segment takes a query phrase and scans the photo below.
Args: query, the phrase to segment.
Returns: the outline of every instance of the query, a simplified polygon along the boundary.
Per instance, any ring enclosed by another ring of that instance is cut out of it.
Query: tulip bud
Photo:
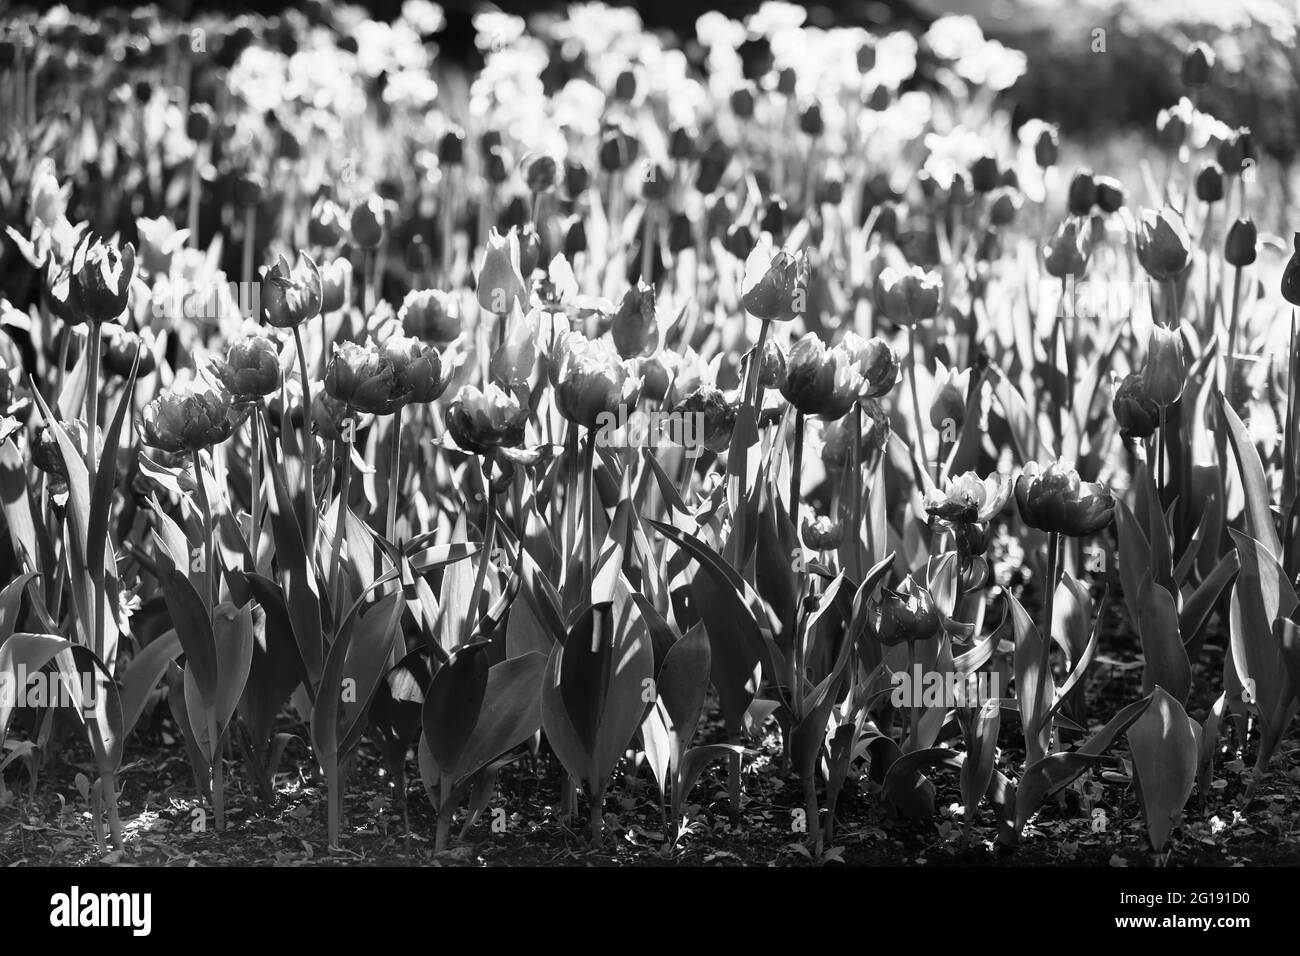
[[[646,161],[643,166],[641,196],[649,202],[663,201],[668,197],[673,181],[673,175],[669,170],[657,163]]]
[[[526,308],[527,292],[521,274],[519,236],[513,228],[504,238],[494,229],[490,234],[483,261],[478,273],[476,295],[481,308],[497,315],[504,315],[510,312],[513,303],[517,302],[521,308]]]
[[[786,357],[780,346],[770,337],[765,343],[759,370],[759,388],[764,389],[780,389],[784,387],[787,376],[787,364]]]
[[[726,397],[719,389],[710,385],[700,385],[685,396],[673,409],[674,416],[682,417],[691,416],[702,424],[700,432],[702,445],[716,454],[723,452],[729,447],[738,411],[737,406],[727,402]]]
[[[804,313],[807,307],[808,263],[804,253],[792,254],[784,249],[771,250],[770,245],[765,242],[755,246],[747,258],[742,289],[742,305],[749,314],[766,321],[789,321]]]
[[[1224,196],[1223,172],[1217,163],[1211,162],[1203,165],[1196,176],[1195,183],[1195,193],[1199,201],[1210,203],[1221,201]]]
[[[210,136],[212,129],[215,124],[215,116],[211,107],[205,103],[197,103],[191,105],[188,112],[186,124],[186,134],[189,139],[195,142],[206,142]]]
[[[1293,252],[1285,268],[1281,283],[1281,292],[1284,299],[1293,306],[1300,306],[1300,232],[1296,232],[1293,239]]]
[[[731,161],[731,151],[720,139],[713,139],[700,157],[696,178],[696,187],[701,194],[708,196],[716,191]]]
[[[1101,211],[1108,214],[1117,212],[1124,205],[1126,198],[1126,191],[1119,181],[1111,177],[1096,177],[1095,182],[1097,190],[1096,204]]]
[[[977,159],[971,164],[969,172],[972,186],[977,193],[984,194],[990,193],[1000,185],[1000,175],[998,163],[995,157],[986,155]]]
[[[66,480],[67,476],[66,468],[60,444],[49,424],[41,425],[32,448],[32,462],[40,470],[50,475]],[[59,423],[71,441],[80,458],[84,459],[86,450],[87,434],[84,419],[64,420]],[[95,445],[97,456],[102,454],[103,444],[102,430],[95,428]]]
[[[1067,208],[1070,214],[1076,216],[1087,216],[1097,200],[1097,189],[1092,170],[1085,168],[1079,168],[1074,174],[1068,188]]]
[[[1041,128],[1034,145],[1035,161],[1040,168],[1045,169],[1056,164],[1059,153],[1058,129],[1053,125]]]
[[[998,227],[1003,227],[1011,224],[1015,221],[1021,202],[1020,194],[1016,190],[1006,187],[998,187],[990,197],[989,215],[991,225]]]
[[[825,125],[820,108],[815,102],[806,107],[800,115],[800,129],[806,134],[813,137],[820,136],[824,131]]]
[[[755,106],[755,98],[752,91],[747,87],[740,87],[733,91],[730,97],[730,103],[732,111],[738,119],[747,120],[753,117]]]
[[[438,160],[440,165],[445,166],[461,165],[464,160],[464,153],[465,135],[463,130],[456,126],[451,126],[444,133],[439,142],[438,151]]]
[[[668,246],[670,253],[675,254],[694,247],[694,227],[689,217],[684,213],[677,212],[673,214],[670,220],[668,234]]]
[[[394,391],[398,401],[405,403],[426,404],[435,400],[443,394],[449,382],[442,376],[441,357],[436,349],[414,337],[403,335],[391,335],[382,345],[380,351],[383,359],[392,363],[396,374],[396,385]]]
[[[938,273],[925,271],[918,266],[911,266],[903,272],[891,266],[883,270],[877,283],[877,298],[881,311],[898,326],[911,326],[935,317],[938,313],[942,288],[942,279]]]
[[[863,399],[879,398],[891,391],[898,381],[901,369],[901,360],[884,339],[877,336],[865,341],[854,332],[848,332],[842,343],[849,351],[857,365],[863,384],[859,397]]]
[[[353,244],[364,249],[376,249],[383,239],[385,228],[385,213],[383,199],[377,194],[371,194],[365,201],[355,204],[350,211],[350,225]]]
[[[971,373],[969,369],[959,373],[952,369],[945,369],[940,365],[941,374],[937,376],[935,390],[929,410],[929,416],[932,426],[942,434],[952,434],[955,429],[960,429],[965,419],[967,395]]]
[[[779,196],[771,196],[765,208],[761,225],[761,231],[768,233],[776,241],[785,234],[787,206],[784,200]]]
[[[1198,89],[1208,85],[1211,72],[1215,63],[1215,55],[1213,49],[1203,42],[1198,42],[1189,47],[1184,57],[1182,68],[1182,77],[1184,85],[1192,89]]]
[[[1240,175],[1254,166],[1258,159],[1250,130],[1243,126],[1230,134],[1228,138],[1221,141],[1216,151],[1216,158],[1225,175],[1232,176]]]
[[[499,185],[505,182],[509,176],[503,147],[497,146],[488,151],[483,158],[484,175],[492,184]]]
[[[974,192],[969,175],[965,170],[959,169],[953,172],[952,178],[949,188],[949,199],[952,204],[959,206],[970,205],[974,200]]]
[[[796,71],[791,67],[787,66],[780,69],[777,75],[777,92],[784,96],[792,96],[796,91],[798,77]],[[750,79],[758,79],[761,77],[751,76]]]
[[[323,306],[324,288],[322,275],[314,260],[304,252],[300,252],[298,269],[292,269],[283,254],[272,268],[264,273],[261,285],[261,300],[266,321],[276,328],[291,328],[319,314]]]
[[[584,222],[580,215],[574,214],[567,221],[564,234],[564,254],[566,258],[571,260],[578,254],[587,251],[588,245]]]
[[[684,127],[675,126],[670,130],[668,150],[669,158],[675,161],[687,161],[695,157],[695,137],[692,131]]]
[[[651,354],[659,348],[659,331],[655,310],[655,288],[641,281],[628,289],[611,321],[611,334],[616,349],[623,359],[631,359]]]
[[[628,68],[619,73],[615,81],[612,98],[617,102],[630,102],[634,99],[637,88],[636,74]]]
[[[756,247],[756,240],[751,230],[743,224],[734,224],[727,227],[724,243],[725,248],[737,259],[747,260]]]
[[[1079,278],[1086,272],[1089,251],[1087,241],[1089,230],[1088,221],[1071,216],[1061,223],[1049,244],[1044,250],[1044,268],[1047,273],[1057,279],[1063,279],[1069,276]]]
[[[633,133],[622,124],[615,124],[608,127],[602,135],[598,150],[598,158],[602,169],[608,172],[614,172],[626,169],[636,157],[639,151],[639,144]]]
[[[1139,440],[1152,436],[1159,423],[1159,407],[1147,393],[1144,376],[1135,372],[1126,376],[1116,390],[1112,403],[1113,412],[1122,434],[1125,438]]]
[[[1152,329],[1143,379],[1148,397],[1159,406],[1167,406],[1178,400],[1187,378],[1187,370],[1184,358],[1182,337],[1177,329],[1170,329],[1157,325]]]
[[[1142,210],[1136,238],[1138,260],[1151,277],[1159,281],[1171,280],[1186,270],[1191,258],[1191,241],[1180,215],[1167,205],[1158,211],[1149,209]]]
[[[1257,252],[1256,248],[1257,232],[1253,220],[1245,217],[1235,221],[1228,231],[1225,243],[1225,261],[1238,269],[1255,263]]]

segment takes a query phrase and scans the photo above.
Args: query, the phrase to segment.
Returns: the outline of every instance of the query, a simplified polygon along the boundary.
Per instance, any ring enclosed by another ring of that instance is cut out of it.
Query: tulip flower
[[[898,382],[901,371],[901,359],[883,339],[877,336],[866,341],[850,330],[845,336],[841,343],[852,355],[862,379],[862,389],[859,395],[860,399],[872,399],[881,397],[891,391]]]
[[[1286,265],[1281,282],[1281,294],[1288,303],[1294,306],[1300,306],[1300,232],[1295,232],[1293,239],[1293,252]]]
[[[528,404],[518,395],[507,392],[494,383],[489,383],[482,392],[474,385],[463,386],[447,410],[447,428],[459,447],[474,454],[490,455],[499,447],[516,447],[522,443],[528,416]]]
[[[842,523],[831,521],[827,516],[819,515],[811,520],[805,519],[802,526],[802,540],[808,547],[818,551],[833,551],[838,547],[844,536],[844,528]]]
[[[765,344],[759,368],[759,387],[766,389],[781,389],[786,381],[787,375],[787,358],[779,344],[769,339]]]
[[[915,265],[901,271],[892,266],[885,268],[881,273],[877,283],[877,299],[882,312],[897,325],[908,327],[935,317],[938,313],[943,281],[937,272],[928,272]]]
[[[599,428],[606,414],[618,416],[620,406],[629,410],[636,406],[641,380],[629,374],[627,368],[615,353],[584,340],[572,342],[560,371],[555,396],[557,406],[564,417],[591,430]]]
[[[32,463],[43,472],[66,481],[67,474],[60,445],[50,425],[46,423],[41,426],[32,445]],[[84,420],[64,420],[59,423],[69,437],[80,456],[84,457],[86,452],[86,429]],[[101,429],[96,429],[96,454],[102,453],[103,437]]]
[[[773,252],[768,242],[764,241],[754,246],[746,259],[744,280],[742,286],[742,304],[748,313],[764,321],[790,321],[807,310],[808,263],[804,253],[793,254],[782,248]]]
[[[455,340],[461,333],[461,320],[456,297],[437,290],[413,290],[406,295],[398,312],[397,316],[405,334],[436,345],[445,345]]]
[[[1116,179],[1106,176],[1102,176],[1095,179],[1097,193],[1096,202],[1097,208],[1104,213],[1114,213],[1124,206],[1126,199],[1126,192],[1122,184]]]
[[[924,502],[927,513],[951,523],[987,522],[1000,513],[1009,499],[1012,488],[1010,480],[1006,476],[995,473],[982,480],[971,470],[953,479],[945,479],[943,490],[935,489],[927,494]]]
[[[1059,138],[1056,125],[1044,125],[1040,129],[1033,147],[1036,164],[1043,170],[1056,164],[1059,153]]]
[[[1178,400],[1187,378],[1187,368],[1183,353],[1182,337],[1177,329],[1170,329],[1155,325],[1152,330],[1148,345],[1147,359],[1143,375],[1144,383],[1148,397],[1158,406],[1166,407]]]
[[[377,248],[383,240],[386,220],[384,202],[381,196],[373,193],[363,201],[355,203],[349,211],[348,218],[352,243],[360,248],[369,250]]]
[[[316,434],[326,441],[340,441],[344,439],[345,423],[352,419],[352,413],[346,403],[334,398],[322,389],[313,393],[312,408],[312,421]]]
[[[1116,390],[1111,406],[1124,438],[1137,440],[1148,438],[1154,434],[1159,423],[1160,409],[1147,393],[1144,375],[1135,372],[1126,376]]]
[[[520,270],[520,249],[518,232],[513,228],[503,237],[494,228],[490,233],[483,261],[478,272],[476,294],[481,308],[496,315],[509,314],[513,303],[518,302],[521,308],[526,308],[527,292]]]
[[[1137,255],[1140,263],[1152,278],[1164,282],[1171,281],[1185,270],[1190,262],[1192,244],[1181,216],[1170,207],[1166,206],[1159,210],[1143,209],[1136,235]]]
[[[611,334],[615,347],[622,358],[631,359],[651,354],[658,349],[660,337],[655,308],[655,292],[653,286],[639,281],[636,286],[628,289],[611,321]]]
[[[1050,275],[1063,281],[1068,277],[1081,278],[1086,271],[1089,251],[1088,246],[1089,225],[1087,220],[1072,216],[1063,221],[1048,244],[1043,251],[1045,271]]]
[[[1225,194],[1222,170],[1217,163],[1209,162],[1202,166],[1195,179],[1195,193],[1199,201],[1210,203],[1220,202]]]
[[[232,397],[224,388],[212,386],[198,379],[176,385],[160,394],[145,407],[142,417],[142,431],[144,444],[173,453],[194,452],[225,441],[242,421],[245,413],[233,402]]]
[[[378,415],[390,414],[400,406],[404,397],[398,381],[398,370],[391,355],[386,354],[372,342],[362,345],[352,342],[335,343],[325,376],[324,388],[334,398],[357,410]]]
[[[1069,214],[1073,216],[1087,216],[1097,201],[1097,187],[1092,170],[1085,167],[1075,171],[1068,188],[1067,199],[1067,206]]]
[[[724,393],[713,385],[701,384],[675,405],[672,411],[675,416],[696,416],[700,426],[695,431],[704,446],[715,454],[723,452],[729,447],[739,407],[728,401]]]
[[[1246,170],[1251,168],[1258,159],[1250,129],[1243,126],[1234,131],[1226,138],[1220,141],[1216,151],[1216,158],[1225,176],[1241,176]]]
[[[291,269],[289,262],[283,255],[263,276],[261,287],[261,300],[265,319],[271,326],[279,328],[293,328],[320,313],[323,305],[323,281],[321,273],[313,259],[307,253],[299,251],[299,264],[296,269]]]
[[[932,594],[926,587],[920,584],[909,574],[897,589],[882,588],[879,606],[880,616],[875,632],[883,645],[892,646],[906,642],[910,644],[930,639],[940,632],[940,620],[938,610]]]
[[[321,270],[322,291],[321,314],[330,314],[343,308],[347,301],[353,270],[350,259],[340,257],[334,260]]]
[[[1025,467],[1015,486],[1015,494],[1020,514],[1028,526],[1051,533],[1082,537],[1096,532],[1107,526],[1113,518],[1114,500],[1105,485],[1093,482],[1082,482],[1076,470],[1063,462],[1054,462],[1044,471],[1037,462],[1031,461]]]
[[[951,440],[950,435],[960,428],[965,419],[967,395],[972,370],[968,369],[961,372],[946,368],[940,361],[929,415],[931,423],[935,429],[940,431],[945,441]]]
[[[1257,256],[1257,230],[1251,218],[1240,218],[1233,223],[1226,236],[1224,257],[1229,264],[1239,269],[1254,263]]]
[[[854,355],[849,349],[841,345],[828,349],[816,333],[809,332],[797,341],[787,357],[785,382],[781,390],[784,397],[801,413],[832,420],[843,417],[852,407],[863,385],[863,379]]]
[[[105,365],[115,374],[124,378],[129,376],[138,352],[139,358],[138,375],[142,377],[150,375],[156,370],[157,360],[152,345],[154,336],[147,331],[138,333],[123,329],[119,329],[108,336],[107,347],[104,353]]]
[[[524,157],[520,163],[523,180],[529,191],[535,195],[553,191],[557,184],[559,176],[559,165],[554,157],[543,154],[531,154]]]
[[[312,245],[333,248],[348,238],[351,228],[347,213],[339,204],[326,197],[320,197],[313,206],[308,221],[308,238]]]
[[[1197,42],[1189,47],[1185,54],[1182,66],[1182,78],[1185,85],[1190,88],[1197,89],[1204,87],[1208,84],[1211,72],[1215,63],[1215,54],[1212,48],[1203,42]]]
[[[120,246],[93,238],[88,232],[76,246],[70,265],[70,288],[69,301],[77,321],[97,325],[116,320],[126,309],[131,284],[135,271],[135,247],[130,243]]]

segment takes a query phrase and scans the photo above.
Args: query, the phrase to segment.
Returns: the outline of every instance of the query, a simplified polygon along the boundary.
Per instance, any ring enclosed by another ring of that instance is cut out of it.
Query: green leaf
[[[488,682],[489,664],[485,644],[480,643],[466,646],[453,654],[449,662],[438,669],[426,694],[422,712],[424,732],[432,757],[448,774],[455,769],[478,720]]]
[[[1281,547],[1272,515],[1270,487],[1257,451],[1243,423],[1219,391],[1215,395],[1220,413],[1228,427],[1228,434],[1238,466],[1245,498],[1246,519],[1250,535],[1275,557],[1281,558]]]
[[[1143,577],[1139,597],[1140,615],[1138,626],[1145,662],[1143,673],[1143,694],[1150,694],[1157,685],[1163,687],[1181,703],[1185,702],[1191,690],[1191,669],[1179,630],[1177,611],[1173,597],[1163,585],[1153,583],[1149,574]]]
[[[1200,750],[1200,726],[1189,719],[1181,704],[1158,686],[1151,696],[1151,704],[1128,729],[1127,736],[1133,760],[1133,769],[1139,785],[1148,832],[1154,851],[1163,851],[1176,818],[1181,813],[1195,782]]]
[[[140,717],[150,694],[166,672],[169,664],[182,652],[182,646],[174,629],[169,630],[153,640],[131,659],[121,678],[121,700],[123,716],[123,733],[130,735]]]

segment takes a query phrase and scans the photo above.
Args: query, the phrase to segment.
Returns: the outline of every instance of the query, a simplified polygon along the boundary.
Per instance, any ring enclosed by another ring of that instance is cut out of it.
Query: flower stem
[[[795,528],[797,535],[799,516],[805,422],[805,416],[802,411],[796,410],[794,429],[794,443],[791,461],[791,469],[789,491],[789,512],[791,521]]]
[[[245,289],[251,289],[254,270],[254,237],[256,222],[256,208],[250,205],[245,211],[243,254],[242,259],[242,275]]]
[[[302,387],[303,418],[302,427],[302,450],[305,522],[304,529],[304,542],[309,561],[313,560],[315,546],[316,516],[316,503],[314,493],[314,459],[311,435],[311,394],[307,366],[307,360],[302,338],[300,326],[294,325],[294,335]]]
[[[483,465],[483,480],[486,512],[483,545],[479,558],[474,585],[471,591],[471,601],[463,623],[460,644],[464,645],[469,641],[473,632],[474,621],[493,548],[496,522],[495,507],[491,487],[493,463],[489,458]]]
[[[924,466],[925,462],[925,454],[922,421],[917,379],[918,359],[918,354],[915,325],[909,325],[909,346],[911,370],[910,379],[910,386],[914,412],[917,448]]]
[[[399,478],[400,464],[400,451],[402,431],[402,410],[400,406],[394,413],[391,441],[388,497],[387,506],[386,537],[390,543],[396,542],[396,513],[400,482]]]
[[[1047,577],[1045,584],[1045,617],[1042,637],[1040,663],[1036,696],[1041,705],[1050,681],[1050,658],[1054,609],[1054,599],[1059,571],[1059,532],[1051,531],[1048,536]],[[1035,726],[1031,733],[1037,735],[1041,733],[1042,726]],[[1042,708],[1044,717],[1050,707],[1049,703]]]
[[[346,535],[346,517],[350,486],[351,466],[351,442],[346,437],[335,444],[342,457],[339,500],[334,538],[331,553],[329,591],[336,632],[340,629],[344,617],[341,569],[341,548]]]
[[[248,544],[253,563],[252,570],[256,570],[261,494],[260,450],[261,446],[259,430],[259,404],[254,402],[250,418],[251,435],[250,439],[251,451],[250,474],[250,524]]]
[[[1234,273],[1232,297],[1228,335],[1228,345],[1226,367],[1226,379],[1224,385],[1225,395],[1231,405],[1234,382],[1236,343],[1238,328],[1241,277],[1242,269],[1234,266]]]

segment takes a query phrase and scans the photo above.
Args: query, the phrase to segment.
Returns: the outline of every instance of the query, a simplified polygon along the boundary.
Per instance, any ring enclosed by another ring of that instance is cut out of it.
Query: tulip
[[[712,385],[704,384],[696,388],[673,407],[674,416],[699,416],[700,427],[694,432],[701,437],[701,443],[714,454],[723,452],[729,447],[738,412],[738,406],[728,401],[723,392]]]
[[[804,253],[792,254],[783,248],[773,251],[766,241],[754,246],[746,260],[744,280],[742,286],[742,305],[748,313],[764,321],[790,321],[807,310],[808,264]]]
[[[1147,360],[1143,375],[1147,396],[1158,406],[1167,406],[1177,401],[1182,392],[1187,376],[1187,370],[1184,358],[1182,338],[1178,330],[1154,325],[1148,345]]]
[[[989,216],[991,225],[1000,227],[1012,224],[1017,216],[1022,200],[1019,192],[1014,188],[1003,186],[996,189],[990,198]]]
[[[1225,175],[1232,176],[1242,175],[1246,170],[1252,168],[1258,159],[1250,130],[1244,126],[1231,133],[1228,138],[1221,141],[1216,151],[1216,158]]]
[[[124,378],[129,376],[138,354],[139,358],[138,375],[142,377],[150,375],[156,370],[157,360],[152,347],[152,333],[138,333],[123,329],[119,329],[108,337],[107,348],[104,353],[105,365],[115,374]],[[8,402],[0,403],[0,407],[4,407]]]
[[[1198,199],[1203,202],[1212,203],[1221,201],[1224,196],[1223,172],[1217,163],[1209,162],[1202,166],[1195,179],[1195,192]]]
[[[801,113],[799,120],[800,128],[802,132],[812,137],[820,136],[824,132],[825,124],[820,107],[814,103],[806,107]]]
[[[1225,260],[1236,268],[1242,268],[1255,262],[1257,254],[1257,230],[1251,218],[1242,218],[1235,221],[1228,231],[1225,243]]]
[[[419,404],[426,404],[440,397],[449,383],[442,375],[442,361],[439,352],[431,345],[425,343],[414,337],[396,334],[385,340],[380,351],[385,360],[392,362],[397,374],[396,394],[400,395],[403,402]]]
[[[233,193],[235,204],[246,209],[260,205],[266,190],[266,181],[260,174],[250,171],[239,176],[234,183]]]
[[[325,247],[335,247],[349,237],[351,228],[346,211],[334,201],[322,196],[314,203],[308,222],[308,239],[314,245]]]
[[[972,186],[976,192],[983,194],[990,193],[1000,185],[1000,173],[997,160],[994,156],[985,155],[972,162],[969,171]]]
[[[387,355],[373,343],[362,345],[352,342],[335,343],[325,376],[324,388],[332,397],[360,411],[380,415],[393,413],[402,403],[403,395],[398,383],[398,370],[391,355]]]
[[[231,395],[225,390],[197,380],[177,385],[159,395],[145,407],[142,417],[142,431],[144,444],[172,453],[193,452],[226,441],[243,419],[245,413],[233,403]]]
[[[586,191],[590,182],[590,174],[586,166],[581,160],[570,158],[565,160],[564,169],[564,186],[566,196],[570,199],[577,199]]]
[[[967,395],[971,374],[970,368],[959,373],[954,369],[946,369],[940,362],[934,393],[929,411],[929,415],[932,426],[941,433],[944,441],[951,440],[950,435],[960,428],[965,419]]]
[[[464,159],[465,132],[457,126],[450,126],[444,133],[439,142],[438,149],[438,160],[440,166],[454,166],[462,164]]]
[[[519,395],[506,392],[495,383],[489,383],[483,392],[473,385],[463,386],[448,409],[447,420],[448,430],[459,447],[474,454],[489,455],[498,447],[516,447],[522,443],[528,415],[528,404]]]
[[[282,254],[271,269],[264,273],[261,285],[261,299],[265,319],[271,326],[279,328],[292,328],[321,313],[324,293],[322,274],[314,261],[307,253],[299,251],[299,266],[294,270]]]
[[[897,589],[882,588],[880,603],[880,618],[875,631],[882,644],[892,646],[905,642],[910,643],[927,640],[938,635],[940,628],[940,620],[936,604],[930,591],[918,582],[909,574]]]
[[[1040,130],[1033,147],[1036,163],[1040,168],[1045,169],[1055,165],[1059,154],[1059,140],[1056,125],[1045,125]]]
[[[1144,375],[1135,372],[1126,376],[1116,390],[1112,403],[1113,412],[1124,438],[1137,440],[1146,439],[1153,435],[1159,423],[1160,407],[1148,396]]]
[[[353,271],[350,259],[340,257],[334,260],[321,270],[322,293],[321,314],[335,313],[346,304]]]
[[[727,227],[723,245],[731,255],[739,260],[747,260],[756,247],[756,240],[751,229],[743,224],[737,223]]]
[[[526,186],[534,195],[551,192],[557,184],[559,177],[559,165],[554,157],[543,154],[530,154],[521,161],[522,175]]]
[[[639,143],[633,131],[624,122],[620,121],[608,126],[603,133],[598,148],[598,160],[602,169],[608,172],[616,172],[626,169],[639,154]]]
[[[588,250],[588,243],[584,223],[580,215],[575,214],[566,221],[563,250],[566,258],[572,260],[575,256]]]
[[[215,124],[215,115],[212,107],[205,103],[197,103],[190,106],[186,120],[186,137],[197,143],[207,141]]]
[[[620,407],[630,410],[635,406],[639,395],[640,379],[629,375],[626,367],[616,354],[600,346],[584,341],[574,341],[564,360],[556,388],[555,398],[557,406],[564,417],[591,430],[598,428],[605,414],[618,415]]]
[[[1285,268],[1281,282],[1281,293],[1284,299],[1293,306],[1300,306],[1300,232],[1295,232],[1293,239],[1293,252]]]
[[[702,195],[709,196],[716,191],[731,161],[732,155],[730,148],[719,139],[713,139],[701,154],[697,170],[695,186]]]
[[[1207,85],[1215,62],[1215,54],[1212,48],[1203,42],[1197,42],[1188,48],[1185,54],[1182,67],[1182,78],[1185,85],[1193,89],[1198,89]]]
[[[334,398],[322,389],[314,392],[312,404],[312,421],[316,434],[326,441],[344,441],[345,423],[351,419],[351,412],[347,404]]]
[[[1126,198],[1126,192],[1122,184],[1112,177],[1101,176],[1095,179],[1097,192],[1096,205],[1104,213],[1114,213],[1124,206]]]
[[[935,317],[938,313],[942,284],[941,278],[937,272],[928,272],[914,265],[900,271],[891,265],[883,270],[877,282],[877,297],[882,313],[897,325],[908,327]]]
[[[263,335],[249,335],[234,342],[229,348],[224,362],[218,364],[216,370],[222,384],[238,403],[253,401],[270,394],[280,387],[280,372],[279,345],[272,339]]]
[[[438,290],[413,290],[406,295],[398,312],[397,316],[405,334],[436,345],[445,345],[455,340],[461,332],[461,324],[456,297]]]
[[[963,523],[988,522],[1002,511],[1010,497],[1012,487],[1010,480],[1006,476],[995,473],[982,480],[971,470],[953,479],[945,479],[943,490],[935,489],[927,493],[924,504],[928,513],[950,523]]]
[[[383,198],[377,194],[371,194],[365,201],[354,203],[349,212],[349,219],[352,243],[362,249],[373,249],[378,247],[383,240],[385,229],[385,212]]]
[[[862,386],[862,377],[852,352],[840,345],[828,350],[817,333],[809,332],[796,342],[787,357],[785,382],[781,390],[784,397],[801,413],[833,420],[843,417],[852,407]]]
[[[844,536],[844,528],[842,523],[833,522],[826,516],[818,515],[812,520],[805,519],[802,526],[803,540],[806,545],[814,550],[821,551],[832,551],[838,547]]]
[[[1089,228],[1087,220],[1072,216],[1062,222],[1043,252],[1045,271],[1055,278],[1063,280],[1072,276],[1077,279],[1086,272],[1089,250],[1088,244]]]
[[[1180,215],[1167,205],[1159,210],[1143,209],[1136,236],[1138,260],[1150,276],[1159,281],[1171,281],[1185,270],[1190,262],[1191,250],[1191,241]]]
[[[481,308],[496,315],[507,315],[516,301],[522,308],[526,308],[527,292],[520,270],[520,249],[518,232],[513,228],[503,237],[494,228],[490,233],[483,261],[478,272],[476,294]]]
[[[841,344],[851,353],[864,383],[859,397],[863,399],[879,398],[892,390],[899,380],[901,369],[901,359],[883,339],[877,336],[866,341],[850,330],[845,336]]]
[[[1067,201],[1068,212],[1073,216],[1087,216],[1097,200],[1097,187],[1092,170],[1085,167],[1075,171],[1068,188]]]
[[[134,245],[128,243],[121,247],[95,239],[87,232],[76,246],[69,268],[69,291],[67,299],[76,322],[88,322],[95,325],[114,321],[125,311],[134,274],[136,257]]]
[[[655,352],[659,346],[659,331],[655,309],[655,291],[653,286],[639,281],[637,285],[628,289],[611,321],[611,334],[615,347],[622,358],[629,359],[645,356]]]
[[[1062,462],[1054,462],[1044,471],[1037,462],[1031,461],[1025,467],[1015,486],[1017,504],[1023,520],[1031,527],[1051,533],[1082,537],[1096,532],[1107,526],[1113,518],[1114,500],[1106,486],[1093,482],[1082,482],[1076,470]]]
[[[49,423],[41,426],[32,447],[32,462],[41,471],[66,481],[67,475],[61,447]],[[79,457],[84,457],[86,452],[86,428],[83,419],[64,420],[59,423],[76,449]],[[103,438],[102,431],[96,428],[96,455],[102,452]]]
[[[641,397],[655,403],[664,402],[682,359],[674,350],[662,349],[648,357],[641,359],[638,364],[638,373],[642,380]]]
[[[769,339],[765,344],[759,370],[759,387],[766,389],[779,389],[783,388],[787,378],[787,357],[777,342]]]

